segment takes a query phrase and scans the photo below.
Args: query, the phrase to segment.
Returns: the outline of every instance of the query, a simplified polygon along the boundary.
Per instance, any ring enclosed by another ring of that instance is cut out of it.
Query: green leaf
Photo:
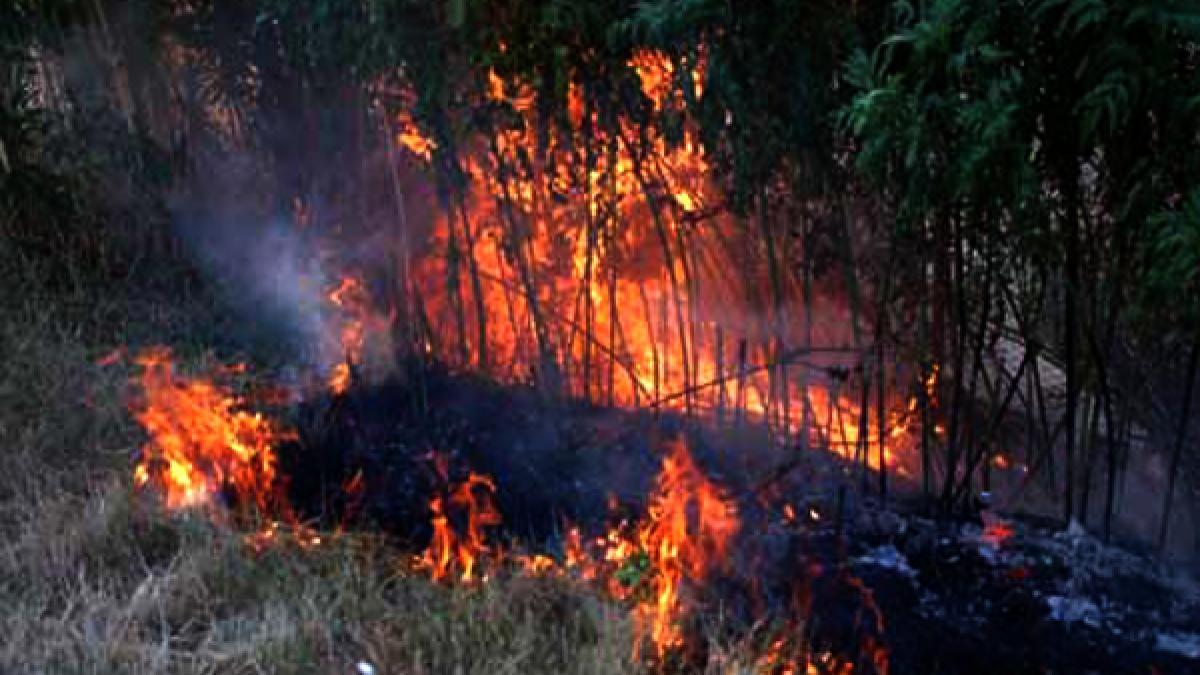
[[[447,0],[447,22],[450,27],[457,29],[462,27],[465,21],[465,0]]]

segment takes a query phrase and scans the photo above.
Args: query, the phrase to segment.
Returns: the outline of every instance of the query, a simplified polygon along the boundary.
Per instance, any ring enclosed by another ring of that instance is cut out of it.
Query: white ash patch
[[[1177,654],[1190,659],[1200,659],[1200,635],[1192,633],[1177,633],[1158,633],[1156,636],[1155,649],[1159,651]]]
[[[909,564],[907,558],[891,544],[886,544],[877,547],[866,554],[856,557],[853,563],[863,565],[871,565],[892,570],[911,578],[917,577],[917,572]]]

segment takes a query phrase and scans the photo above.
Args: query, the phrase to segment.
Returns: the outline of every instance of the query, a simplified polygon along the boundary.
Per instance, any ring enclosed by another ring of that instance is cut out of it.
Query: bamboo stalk
[[[502,192],[500,202],[503,219],[508,227],[508,238],[518,276],[526,298],[526,303],[533,326],[538,358],[537,379],[544,392],[554,398],[562,392],[561,371],[552,347],[538,296],[538,289],[532,262],[533,254],[529,236],[522,236],[513,207],[513,198],[510,188],[507,168],[493,133],[491,140],[491,151],[496,160]]]
[[[747,342],[745,338],[741,338],[738,344],[738,364],[736,376],[737,380],[735,403],[735,425],[739,427],[744,423],[746,410],[746,398],[745,394],[747,370]]]
[[[866,495],[869,490],[869,483],[870,423],[870,395],[872,370],[877,365],[866,361],[862,369],[862,379],[861,398],[859,408],[858,436],[855,440],[855,463],[862,462],[859,467],[861,487],[861,492]],[[833,404],[837,405],[836,398]],[[839,407],[839,420],[840,418],[840,405]],[[842,437],[845,441],[844,431]]]
[[[768,405],[773,407],[777,397],[781,408],[780,428],[785,437],[788,429],[789,395],[787,383],[787,364],[777,358],[786,352],[784,328],[787,324],[786,310],[781,270],[776,249],[776,241],[771,231],[767,195],[765,189],[758,193],[758,219],[761,237],[765,248],[772,301],[772,306],[769,315],[769,328],[772,339],[771,351],[775,352],[771,358],[778,361],[778,369],[768,373],[769,383],[768,391],[773,392]]]
[[[622,362],[617,353],[607,345],[597,341],[594,345],[595,349],[601,352],[607,357],[611,357],[633,376],[633,367]],[[567,329],[574,330],[578,329],[577,324],[569,317],[551,311],[547,316],[565,325]],[[511,287],[512,283],[503,279],[487,273],[481,272],[481,277],[489,282]],[[641,392],[645,395],[650,395],[643,387]],[[638,381],[635,377],[633,381]]]
[[[616,355],[625,351],[618,352],[616,348],[619,329],[619,316],[617,310],[616,283],[617,277],[615,266],[610,263],[608,277],[609,315],[609,344],[611,352],[608,362],[607,378],[608,406],[612,407],[615,402],[615,367]],[[636,386],[634,390],[636,396]]]
[[[878,382],[876,394],[877,396],[879,487],[880,500],[886,505],[888,494],[888,470],[886,458],[886,448],[888,432],[888,428],[885,408],[886,404],[886,368],[884,364],[884,352],[882,342],[877,341],[877,371]]]
[[[1080,511],[1079,521],[1085,526],[1087,525],[1089,512],[1092,474],[1094,466],[1094,455],[1098,441],[1101,399],[1093,396],[1090,407],[1085,408],[1084,427],[1089,431],[1083,440],[1083,480],[1081,488]]]
[[[719,322],[714,325],[715,337],[715,375],[718,381],[724,380],[724,336],[723,327]],[[718,385],[715,404],[715,414],[718,426],[723,426],[725,419],[726,393],[724,382]]]
[[[1200,334],[1193,341],[1186,371],[1187,380],[1185,386],[1184,397],[1179,419],[1168,475],[1168,482],[1164,498],[1157,542],[1160,551],[1164,550],[1167,541],[1174,489],[1176,484],[1189,426],[1193,395],[1198,371],[1200,371]]]
[[[664,256],[664,263],[669,279],[669,291],[674,309],[680,343],[681,362],[683,366],[683,387],[686,391],[691,385],[691,380],[688,338],[688,330],[685,324],[678,277],[675,267],[675,256],[672,250],[668,231],[661,212],[661,208],[643,173],[640,155],[634,145],[622,134],[625,145],[634,159],[633,166],[633,174],[643,195],[647,199],[653,219],[657,236]],[[692,402],[689,396],[684,403],[688,414],[692,414]]]
[[[477,339],[476,366],[483,372],[487,372],[489,364],[488,351],[487,312],[486,301],[483,294],[476,249],[476,242],[466,208],[464,195],[460,192],[457,197],[459,216],[466,240],[468,268],[474,302],[476,318]]]
[[[656,401],[660,397],[659,374],[659,362],[658,341],[655,336],[653,321],[653,316],[649,301],[646,292],[644,283],[639,280],[638,285],[639,293],[643,309],[643,317],[650,343],[652,346],[652,364],[653,372],[652,376],[653,384],[653,396]]]

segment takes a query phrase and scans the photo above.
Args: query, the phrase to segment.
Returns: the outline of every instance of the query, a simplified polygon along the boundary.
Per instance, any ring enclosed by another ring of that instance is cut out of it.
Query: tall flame
[[[509,123],[498,123],[481,143],[464,145],[458,158],[465,185],[438,214],[424,254],[413,264],[421,315],[431,334],[422,348],[450,364],[481,369],[504,382],[538,379],[569,394],[618,406],[672,408],[736,419],[751,417],[792,433],[807,432],[810,442],[877,467],[915,465],[915,399],[892,402],[886,412],[867,405],[819,366],[781,367],[791,356],[781,346],[809,344],[814,329],[829,342],[849,341],[849,318],[807,328],[794,319],[806,313],[762,301],[772,283],[756,229],[719,209],[722,199],[711,179],[710,159],[689,123],[669,139],[656,127],[621,117],[604,126],[593,97],[581,81],[568,86],[568,129],[547,135],[531,85],[490,72],[480,97],[512,111]],[[707,69],[703,53],[692,62],[641,49],[628,62],[653,111],[682,110],[688,102],[676,82],[685,76],[692,97],[703,97]],[[436,145],[408,111],[399,115],[398,142],[430,167]],[[781,280],[785,306],[800,295],[800,281],[790,277]],[[860,354],[848,347],[827,366],[834,370],[839,358],[855,364]]]
[[[343,394],[351,384],[353,369],[362,365],[367,349],[369,338],[385,337],[390,318],[376,311],[362,277],[354,274],[345,274],[334,288],[327,293],[327,299],[337,313],[335,324],[337,331],[333,342],[340,358],[328,374],[328,387],[335,394]]]
[[[677,623],[683,607],[680,592],[684,579],[702,582],[711,570],[729,566],[729,547],[740,526],[736,505],[700,471],[682,441],[674,441],[668,444],[668,453],[664,458],[655,490],[650,499],[645,520],[639,530],[639,539],[655,573],[653,603],[642,608],[635,616],[648,626],[649,635],[660,654],[680,644],[682,637]]]

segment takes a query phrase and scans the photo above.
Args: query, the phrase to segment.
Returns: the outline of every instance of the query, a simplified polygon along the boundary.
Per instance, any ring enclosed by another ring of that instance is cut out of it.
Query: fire
[[[781,636],[772,641],[766,651],[757,659],[754,672],[764,675],[824,675],[853,675],[854,669],[853,662],[842,660],[827,652],[816,654],[805,654],[803,648],[794,644],[786,637]]]
[[[476,570],[481,561],[490,551],[486,541],[485,528],[499,525],[501,521],[500,515],[493,502],[496,486],[490,477],[473,472],[452,491],[448,499],[439,495],[432,498],[430,504],[432,535],[430,543],[417,563],[419,567],[429,570],[431,578],[435,581],[447,580],[452,571],[457,568],[460,582],[469,582],[476,578]],[[465,515],[466,523],[465,532],[456,532],[451,522],[447,506],[457,513]],[[545,561],[530,563],[536,566],[545,566]]]
[[[346,276],[342,279],[338,286],[327,294],[329,301],[342,312],[345,317],[339,337],[339,342],[344,359],[335,365],[329,377],[329,387],[334,394],[344,393],[351,384],[351,365],[361,361],[365,340],[365,315],[369,304],[361,281],[355,277]]]
[[[700,469],[682,439],[666,442],[661,467],[641,518],[616,520],[604,535],[590,539],[577,527],[567,527],[561,561],[545,554],[506,556],[487,540],[488,530],[502,523],[494,501],[497,486],[490,477],[473,471],[457,484],[450,483],[447,458],[435,454],[434,466],[446,487],[429,500],[431,535],[427,548],[412,561],[435,582],[487,582],[491,570],[503,565],[527,575],[561,575],[596,585],[617,600],[629,602],[638,637],[633,647],[636,659],[643,640],[651,641],[659,660],[685,644],[681,621],[693,607],[695,590],[703,587],[715,572],[729,569],[733,543],[741,525],[735,501]],[[247,409],[246,401],[217,377],[243,370],[235,365],[203,378],[177,375],[169,351],[156,348],[137,357],[144,399],[134,412],[150,436],[134,475],[138,487],[157,485],[170,509],[211,504],[216,493],[231,491],[239,503],[253,503],[268,517],[267,523],[242,537],[251,550],[258,552],[287,543],[306,550],[323,544],[325,536],[297,520],[277,493],[275,444],[292,435],[261,414]],[[819,667],[797,646],[776,642],[758,666],[768,673],[850,672],[848,664],[836,660]],[[351,504],[358,502],[367,481],[360,469],[342,483]],[[886,672],[886,650],[869,641],[864,648],[875,662],[876,672]],[[868,603],[880,633],[883,627],[876,607]],[[788,518],[795,519],[795,508],[787,505]],[[614,499],[610,506],[614,515],[620,511]]]
[[[720,211],[723,198],[712,180],[711,158],[688,123],[669,139],[657,127],[626,119],[602,126],[597,101],[581,77],[567,85],[569,130],[547,134],[530,84],[489,72],[477,96],[513,113],[479,142],[459,146],[462,186],[449,193],[404,287],[413,289],[415,349],[455,367],[477,369],[505,382],[537,381],[564,394],[618,406],[688,411],[735,423],[750,419],[873,467],[905,469],[919,418],[920,397],[890,399],[883,411],[857,392],[845,372],[863,357],[850,348],[829,363],[790,365],[790,350],[810,343],[795,302],[802,288],[796,279],[783,279],[781,308],[761,300],[774,280],[748,221]],[[681,622],[693,603],[689,593],[727,565],[740,522],[735,502],[697,466],[683,441],[669,444],[644,516],[616,521],[598,538],[568,527],[561,563],[544,554],[509,559],[528,574],[564,573],[595,584],[633,607],[634,619],[660,657],[683,644]],[[225,488],[265,505],[275,481],[274,443],[284,433],[212,381],[175,379],[167,355],[142,361],[148,406],[138,417],[153,437],[135,474],[138,485],[161,482],[171,507],[204,503]],[[436,582],[482,581],[504,558],[486,536],[500,521],[492,478],[475,472],[429,499],[430,542],[413,562]],[[353,387],[374,336],[387,332],[393,317],[377,311],[364,276],[351,271],[326,293],[335,318],[329,349],[338,353],[321,377],[335,395]],[[705,95],[706,63],[702,52],[690,61],[643,49],[628,61],[648,109],[665,114]],[[396,119],[395,142],[429,167],[444,148],[405,110]],[[850,329],[829,321],[817,339],[847,345]],[[913,389],[935,402],[936,366]],[[784,519],[821,518],[815,510],[786,505]],[[256,535],[262,543],[276,540],[280,528],[274,524]],[[364,489],[361,472],[344,486],[352,496]],[[803,659],[788,672],[813,672],[813,662]],[[886,652],[868,645],[873,654],[886,664]]]
[[[639,529],[639,542],[649,561],[654,574],[654,597],[652,602],[641,607],[634,617],[649,625],[647,632],[660,654],[680,644],[682,638],[677,623],[683,607],[680,591],[684,580],[703,581],[712,569],[725,568],[729,565],[729,546],[740,525],[735,504],[699,470],[682,441],[669,443],[669,452],[664,458],[654,493],[650,497],[646,517]]]
[[[413,347],[454,366],[479,369],[504,382],[534,381],[567,394],[616,406],[666,408],[730,420],[760,420],[787,434],[807,433],[809,443],[879,468],[881,462],[906,474],[916,463],[917,397],[895,402],[881,417],[874,404],[864,413],[861,398],[816,367],[796,366],[785,372],[778,362],[790,358],[779,346],[804,344],[801,308],[761,309],[764,289],[771,287],[768,267],[750,233],[739,243],[730,233],[754,232],[748,223],[720,211],[721,193],[711,178],[710,158],[690,123],[669,139],[654,126],[619,116],[614,125],[601,125],[600,104],[580,76],[567,86],[569,129],[546,135],[532,85],[490,71],[477,96],[494,106],[507,106],[513,114],[477,143],[462,145],[459,158],[465,185],[435,217],[432,232],[413,268],[421,315],[431,334]],[[703,50],[689,60],[640,49],[627,62],[649,107],[658,113],[681,110],[704,95],[707,66]],[[400,144],[431,168],[433,140],[407,110],[398,116]],[[836,322],[825,322],[817,337],[846,344],[851,331]],[[800,281],[785,278],[782,292],[791,305],[800,294]],[[339,386],[347,377],[339,371],[333,379]]]
[[[442,497],[434,497],[430,503],[432,534],[431,541],[423,556],[423,563],[429,570],[434,581],[439,581],[446,578],[453,558],[455,546],[455,538],[453,532],[450,528],[448,518],[444,512],[443,501]]]
[[[1001,517],[989,512],[984,512],[983,515],[984,528],[980,536],[981,543],[997,547],[1001,546],[1010,541],[1016,533],[1014,528],[1011,523]]]
[[[135,361],[142,369],[140,381],[143,399],[135,411],[135,417],[151,437],[142,448],[142,457],[134,472],[135,484],[140,487],[153,486],[161,490],[168,508],[175,509],[209,504],[218,492],[231,489],[240,502],[253,502],[265,511],[272,498],[276,468],[275,443],[290,435],[260,413],[247,410],[243,399],[213,379],[183,377],[176,374],[170,352],[160,348],[143,352]]]
[[[327,299],[336,314],[334,324],[336,331],[331,342],[338,355],[338,361],[332,366],[327,379],[328,388],[335,394],[344,394],[352,383],[358,367],[363,364],[371,340],[377,341],[387,336],[392,317],[376,310],[362,276],[348,273],[342,277],[334,288],[327,293]]]
[[[685,584],[702,584],[714,570],[728,569],[730,547],[740,525],[735,502],[701,472],[682,440],[668,443],[661,470],[640,523],[617,522],[604,535],[588,541],[577,526],[567,528],[562,562],[543,554],[512,556],[517,568],[529,575],[570,574],[582,581],[595,583],[618,600],[634,600],[633,615],[640,634],[650,639],[660,656],[682,645],[682,635],[678,622],[688,607],[683,591]],[[417,569],[426,570],[434,581],[470,582],[482,578],[478,572],[481,561],[490,555],[493,563],[503,562],[502,556],[486,543],[485,529],[499,524],[502,519],[493,502],[496,486],[489,477],[473,472],[447,496],[435,494],[430,503],[432,536],[429,545],[415,561]],[[457,515],[466,526],[456,529],[450,516]],[[444,461],[437,463],[438,473],[445,475]]]

